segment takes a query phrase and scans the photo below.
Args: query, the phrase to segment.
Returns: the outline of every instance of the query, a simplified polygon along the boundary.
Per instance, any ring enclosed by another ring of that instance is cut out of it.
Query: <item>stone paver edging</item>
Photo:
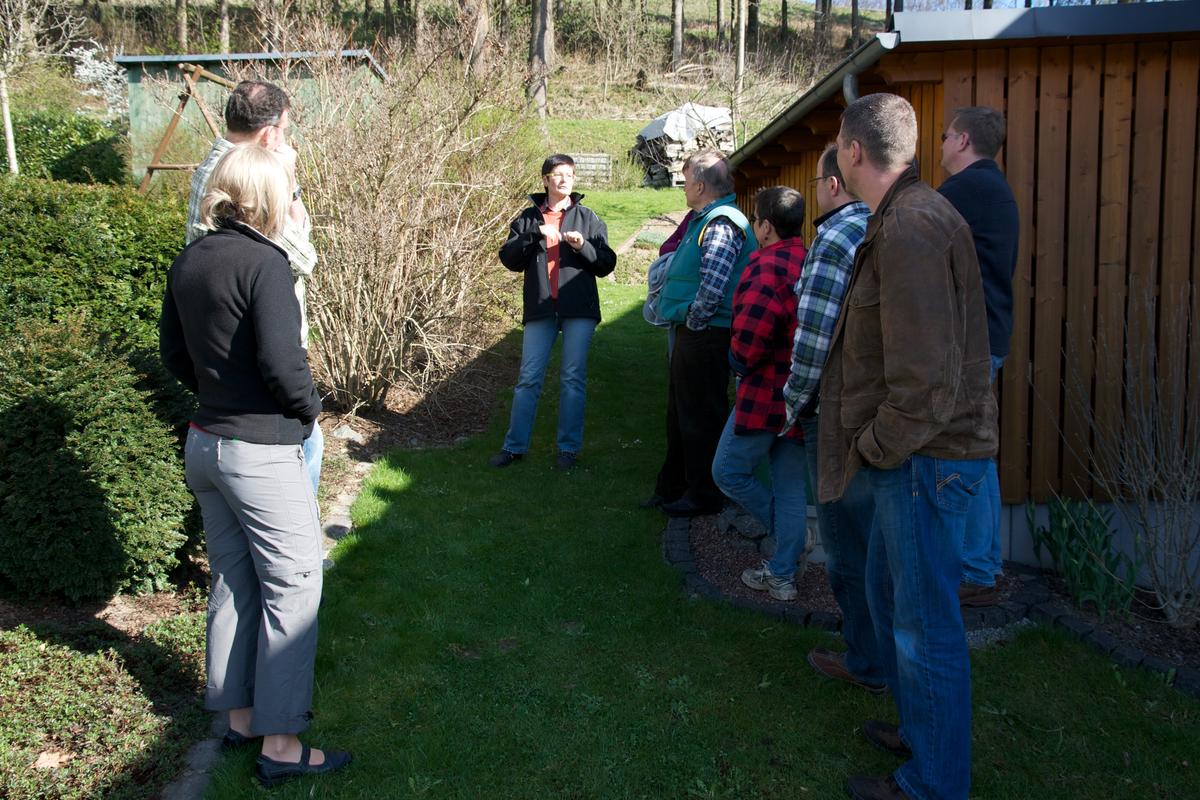
[[[1145,653],[1116,639],[1053,600],[1052,594],[1037,571],[1023,565],[1006,562],[1005,571],[1022,576],[1022,585],[1008,599],[990,608],[963,608],[964,625],[969,631],[1005,627],[1025,619],[1065,630],[1108,657],[1122,667],[1142,667],[1160,675],[1164,681],[1190,696],[1200,700],[1200,669],[1174,666],[1162,658]],[[840,630],[840,616],[823,611],[794,606],[789,607],[738,597],[729,597],[698,571],[693,558],[690,541],[690,519],[669,519],[662,536],[662,551],[665,561],[683,574],[685,590],[694,595],[727,602],[734,607],[758,612],[802,626],[835,632]]]

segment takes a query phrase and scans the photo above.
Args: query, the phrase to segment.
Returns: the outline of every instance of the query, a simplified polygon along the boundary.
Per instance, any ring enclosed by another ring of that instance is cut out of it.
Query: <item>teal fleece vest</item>
[[[732,318],[732,298],[749,257],[758,245],[747,219],[734,204],[735,194],[730,194],[720,199],[705,215],[695,217],[689,224],[687,231],[673,257],[666,281],[658,301],[658,311],[661,318],[681,324],[685,322],[689,305],[693,302],[700,284],[701,239],[709,223],[718,217],[725,217],[742,230],[746,238],[739,256],[732,269],[720,306],[708,323],[713,327],[730,327]]]

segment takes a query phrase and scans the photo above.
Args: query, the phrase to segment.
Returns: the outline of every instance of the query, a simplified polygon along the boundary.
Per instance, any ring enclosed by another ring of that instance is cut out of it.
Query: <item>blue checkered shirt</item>
[[[798,325],[794,337],[790,374],[783,391],[787,412],[787,423],[782,433],[786,433],[796,422],[801,412],[817,393],[846,290],[852,273],[857,247],[864,237],[870,212],[866,204],[856,201],[845,205],[818,221],[818,232],[805,259],[800,280],[796,285]]]
[[[704,330],[723,302],[727,285],[746,238],[744,232],[725,217],[717,217],[708,224],[700,246],[701,260],[699,272],[700,282],[695,298],[689,308],[686,320],[687,328],[696,331]]]

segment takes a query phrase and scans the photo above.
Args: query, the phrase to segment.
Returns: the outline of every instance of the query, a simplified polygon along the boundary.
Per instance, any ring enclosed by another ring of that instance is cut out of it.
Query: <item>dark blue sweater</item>
[[[990,352],[995,357],[1007,357],[1012,329],[1012,280],[1017,258],[1020,225],[1017,206],[1011,190],[1003,174],[992,159],[982,159],[945,180],[939,190],[965,219],[972,232],[982,277],[988,321]]]

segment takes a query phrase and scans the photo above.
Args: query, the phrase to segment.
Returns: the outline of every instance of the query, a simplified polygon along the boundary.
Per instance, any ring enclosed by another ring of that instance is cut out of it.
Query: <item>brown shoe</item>
[[[862,730],[865,738],[879,749],[892,755],[906,760],[912,758],[912,751],[900,736],[899,728],[891,723],[879,720],[868,720],[863,726]]]
[[[958,598],[961,607],[985,607],[994,606],[999,600],[998,589],[994,586],[985,586],[963,582],[958,586]]]
[[[903,791],[892,776],[881,777],[854,776],[847,779],[846,788],[848,795],[855,800],[910,800],[910,796]]]
[[[861,680],[852,674],[846,667],[844,654],[817,647],[810,651],[807,656],[808,663],[820,673],[830,678],[848,683],[874,694],[884,694],[887,690],[886,684],[877,684]]]

